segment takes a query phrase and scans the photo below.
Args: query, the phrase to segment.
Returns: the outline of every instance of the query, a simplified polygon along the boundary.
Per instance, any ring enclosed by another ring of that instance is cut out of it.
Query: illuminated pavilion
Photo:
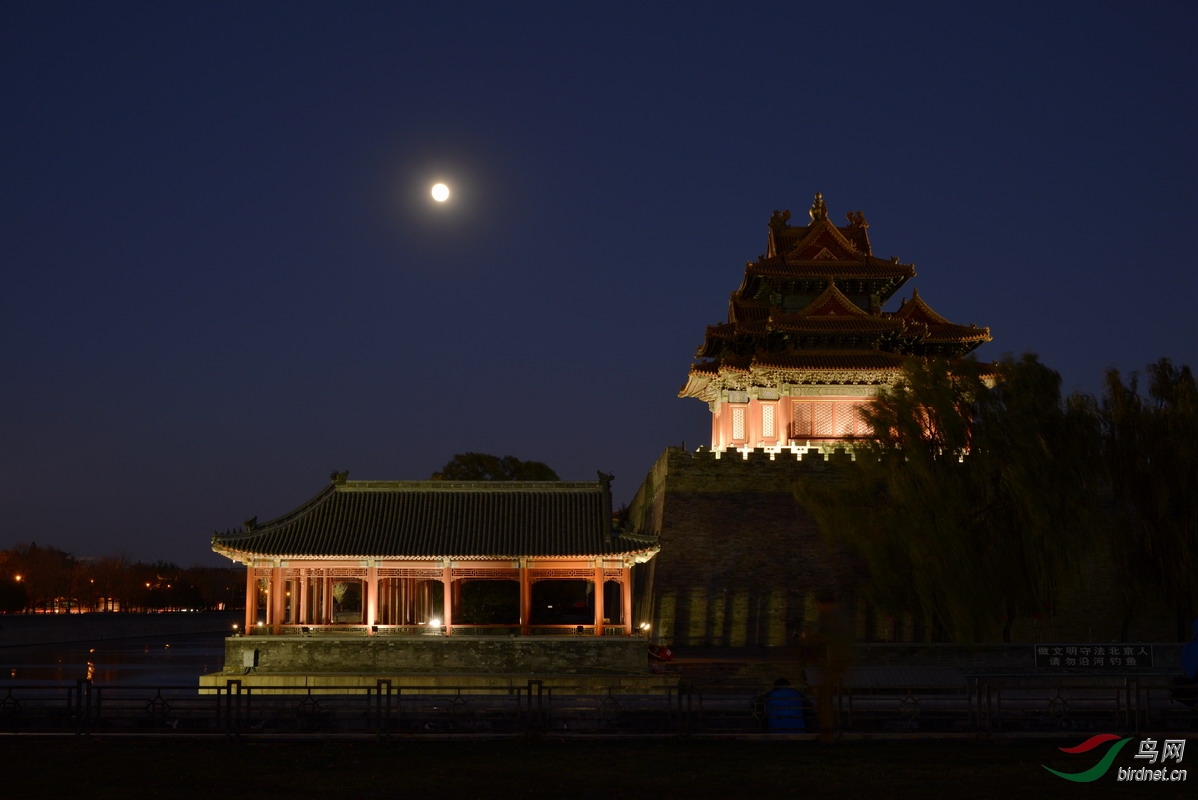
[[[961,358],[992,338],[988,328],[955,324],[938,315],[916,292],[894,312],[882,308],[915,273],[915,266],[873,256],[868,233],[869,224],[861,212],[849,212],[847,226],[834,225],[821,194],[816,194],[807,226],[790,226],[790,211],[775,211],[768,224],[767,253],[746,264],[742,285],[731,295],[727,322],[710,326],[679,396],[705,400],[712,413],[712,450],[818,446],[869,433],[858,412],[882,388],[895,384],[904,361],[912,357]]]
[[[609,475],[596,482],[547,482],[351,481],[343,471],[332,475],[330,484],[307,503],[269,522],[246,521],[243,530],[213,534],[212,549],[247,568],[245,633],[361,632],[368,634],[429,633],[431,625],[444,634],[632,634],[632,567],[651,560],[658,550],[656,539],[613,527]],[[462,605],[474,582],[507,582],[498,592],[500,613],[509,618],[494,620],[495,604],[481,619],[477,602]],[[336,608],[335,596],[352,586],[361,603],[347,615]]]

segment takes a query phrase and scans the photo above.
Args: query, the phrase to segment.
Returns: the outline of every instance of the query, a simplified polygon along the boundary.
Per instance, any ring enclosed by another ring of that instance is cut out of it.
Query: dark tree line
[[[431,476],[431,480],[460,481],[556,481],[561,480],[554,470],[543,462],[521,460],[511,455],[499,456],[476,452],[458,453],[438,471]]]
[[[123,556],[81,560],[64,551],[31,543],[22,543],[0,553],[0,613],[52,613],[106,611],[155,611],[206,610],[244,606],[244,573],[242,569],[203,567],[183,568],[168,562],[131,562]]]
[[[1150,592],[1158,590],[1179,615],[1179,638],[1190,638],[1188,620],[1198,616],[1198,385],[1188,366],[1177,367],[1165,358],[1147,368],[1147,393],[1141,392],[1137,374],[1125,383],[1117,371],[1108,372],[1099,412],[1113,512],[1110,521],[1113,555],[1126,573],[1126,601],[1129,608]]]
[[[947,638],[965,642],[985,639],[1000,625],[1006,637],[1014,619],[1051,616],[1064,582],[1077,576],[1078,565],[1090,554],[1101,550],[1121,574],[1124,635],[1137,598],[1151,598],[1176,611],[1180,636],[1198,609],[1198,388],[1189,369],[1162,360],[1149,367],[1147,393],[1142,392],[1136,374],[1125,382],[1118,372],[1109,372],[1102,399],[1083,394],[1062,397],[1059,375],[1030,355],[995,365],[912,360],[901,381],[863,412],[874,434],[853,443],[857,462],[834,487],[804,481],[795,490],[830,539],[847,544],[862,557],[871,574],[873,601],[891,614],[919,608]]]
[[[83,560],[56,548],[23,542],[8,550],[0,550],[0,613],[90,611],[150,611],[195,609],[244,608],[245,574],[241,568],[183,568],[167,562],[132,562],[122,556]],[[559,481],[559,476],[543,462],[524,461],[509,455],[501,457],[483,453],[469,452],[456,455],[431,477],[435,480],[460,481],[493,480],[520,481]]]

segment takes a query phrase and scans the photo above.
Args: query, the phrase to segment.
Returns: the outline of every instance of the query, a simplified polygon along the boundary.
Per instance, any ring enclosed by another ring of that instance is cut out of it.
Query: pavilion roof
[[[791,277],[807,276],[836,279],[872,277],[879,277],[907,279],[915,275],[915,266],[864,256],[855,261],[850,261],[825,257],[818,259],[802,259],[795,256],[778,255],[746,264],[746,274],[753,275]]]
[[[483,559],[614,557],[621,556],[648,558],[657,552],[657,539],[612,527],[609,490],[606,482],[552,482],[350,481],[335,473],[333,482],[305,504],[269,522],[248,521],[242,530],[213,535],[212,550],[239,561],[251,558],[306,559]]]
[[[975,325],[964,326],[953,323],[938,314],[920,297],[916,288],[910,301],[904,300],[902,306],[891,316],[895,318],[924,325],[928,331],[926,339],[938,342],[975,342],[980,344],[991,340],[989,327],[979,327]]]
[[[716,375],[722,372],[749,372],[762,369],[786,370],[798,373],[813,373],[838,370],[871,370],[900,371],[907,357],[894,353],[882,351],[850,351],[816,352],[790,351],[775,353],[763,353],[750,356],[724,358],[714,363],[693,365],[692,372]],[[795,382],[816,382],[808,378],[795,380]]]
[[[904,357],[962,357],[991,339],[989,328],[955,324],[936,313],[916,293],[895,312],[881,310],[887,299],[915,274],[914,266],[892,258],[888,262],[872,256],[866,220],[861,212],[849,213],[847,227],[831,223],[822,196],[817,194],[806,226],[790,226],[790,211],[775,212],[770,221],[767,253],[746,266],[743,282],[730,298],[727,322],[709,326],[696,356],[704,361],[695,365],[681,395],[711,397],[710,388],[696,389],[694,380],[749,371],[768,384],[774,380],[796,383],[819,382],[824,379],[809,373],[839,373],[838,381],[872,383],[886,372],[897,372]],[[852,381],[851,370],[868,372],[858,381]]]

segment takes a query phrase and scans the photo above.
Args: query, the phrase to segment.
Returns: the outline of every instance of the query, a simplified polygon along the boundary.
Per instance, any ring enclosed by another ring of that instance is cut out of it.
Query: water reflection
[[[10,680],[24,684],[43,684],[90,679],[100,684],[189,685],[197,683],[199,675],[221,671],[224,661],[224,636],[220,634],[198,634],[184,636],[74,643],[62,643],[15,647],[0,647],[0,683]]]

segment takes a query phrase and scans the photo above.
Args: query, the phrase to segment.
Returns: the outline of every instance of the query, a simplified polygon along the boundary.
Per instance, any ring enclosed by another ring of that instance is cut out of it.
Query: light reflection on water
[[[200,675],[219,671],[224,667],[224,634],[191,634],[181,636],[48,644],[16,647],[0,647],[0,686],[7,681],[28,684],[72,682],[90,677],[96,684],[181,685],[196,684]]]

